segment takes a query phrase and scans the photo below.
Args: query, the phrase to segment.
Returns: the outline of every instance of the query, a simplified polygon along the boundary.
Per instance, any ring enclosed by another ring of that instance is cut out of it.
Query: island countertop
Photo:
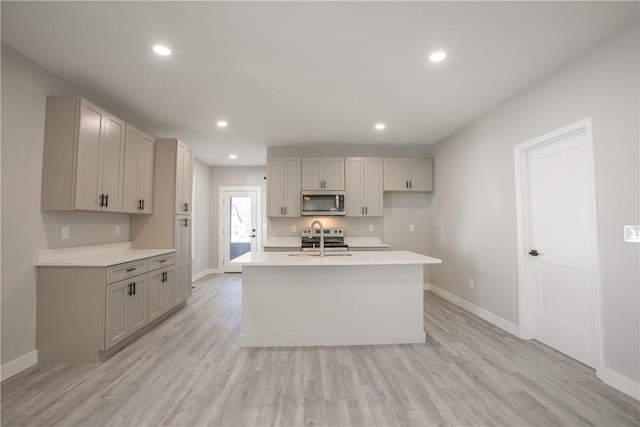
[[[443,262],[439,259],[427,256],[408,251],[381,251],[361,252],[356,251],[352,252],[327,252],[324,257],[311,255],[313,252],[248,252],[232,260],[230,263],[245,266],[329,266],[352,265],[399,265],[422,264],[438,264]]]

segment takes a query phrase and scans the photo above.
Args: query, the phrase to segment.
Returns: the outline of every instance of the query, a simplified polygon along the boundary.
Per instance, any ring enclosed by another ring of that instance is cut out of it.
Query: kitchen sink
[[[319,257],[321,253],[317,252],[298,252],[296,253],[290,253],[289,256],[312,256]],[[347,252],[325,252],[325,257],[334,256],[351,256],[354,254]]]

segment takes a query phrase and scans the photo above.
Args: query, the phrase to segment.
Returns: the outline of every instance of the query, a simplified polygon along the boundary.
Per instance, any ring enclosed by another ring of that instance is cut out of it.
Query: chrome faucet
[[[325,256],[324,253],[324,228],[322,224],[319,220],[315,220],[311,223],[310,228],[313,229],[316,224],[319,225],[320,229],[320,256],[321,258]]]

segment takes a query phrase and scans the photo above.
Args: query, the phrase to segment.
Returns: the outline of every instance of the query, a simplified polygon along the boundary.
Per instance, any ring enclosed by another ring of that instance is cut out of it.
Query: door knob
[[[250,235],[248,236],[254,238],[257,236],[254,234]]]
[[[539,253],[537,250],[533,249],[529,251],[529,255],[536,257],[540,254]]]

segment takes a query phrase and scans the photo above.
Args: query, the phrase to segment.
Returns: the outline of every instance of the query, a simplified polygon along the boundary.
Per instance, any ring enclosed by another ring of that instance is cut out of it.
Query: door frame
[[[533,294],[532,271],[528,251],[530,247],[531,238],[529,225],[530,199],[530,190],[528,156],[529,152],[542,146],[558,142],[570,136],[584,133],[586,138],[587,172],[587,186],[590,196],[592,238],[589,243],[590,262],[592,266],[590,279],[593,284],[595,361],[596,376],[600,377],[604,367],[603,333],[601,307],[601,291],[599,258],[597,236],[596,206],[592,130],[592,121],[590,117],[532,139],[514,147],[517,236],[519,309],[519,337],[528,340],[533,339],[534,331]]]
[[[220,271],[224,273],[225,267],[223,263],[226,249],[225,244],[225,236],[223,233],[226,221],[224,201],[226,193],[231,192],[256,192],[256,245],[258,252],[262,247],[262,203],[261,186],[220,186],[218,191],[219,195],[218,234],[218,267]]]

